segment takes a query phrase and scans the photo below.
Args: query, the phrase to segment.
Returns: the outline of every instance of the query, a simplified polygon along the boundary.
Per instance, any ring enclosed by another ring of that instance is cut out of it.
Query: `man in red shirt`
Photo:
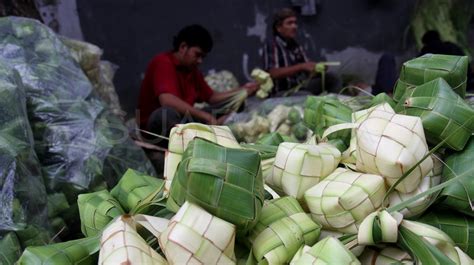
[[[226,92],[214,92],[205,81],[202,74],[198,68],[206,54],[212,49],[213,41],[208,31],[200,25],[191,25],[182,29],[173,40],[173,50],[159,54],[152,59],[147,68],[141,87],[138,106],[139,110],[138,119],[140,128],[158,134],[167,136],[174,125],[192,121],[210,124],[222,124],[223,117],[218,119],[210,113],[193,107],[195,102],[207,102],[212,105],[227,99],[237,90],[246,89],[249,96],[258,89],[257,83],[247,83],[242,87]]]

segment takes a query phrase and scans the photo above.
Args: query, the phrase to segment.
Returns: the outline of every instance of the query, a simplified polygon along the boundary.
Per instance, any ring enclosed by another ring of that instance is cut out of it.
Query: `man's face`
[[[180,47],[180,51],[182,55],[182,59],[181,64],[186,67],[191,68],[197,67],[198,65],[202,63],[203,59],[205,56],[205,54],[201,48],[196,46],[191,46],[185,45]]]
[[[295,17],[289,17],[285,19],[284,19],[281,25],[277,26],[277,30],[280,35],[285,38],[293,39],[296,38],[297,32],[297,27],[298,29],[297,22],[297,18]]]

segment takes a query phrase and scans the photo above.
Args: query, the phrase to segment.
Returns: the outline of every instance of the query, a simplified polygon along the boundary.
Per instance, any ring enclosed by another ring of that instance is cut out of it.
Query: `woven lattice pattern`
[[[415,117],[397,114],[391,109],[388,104],[384,104],[385,108],[379,107],[373,109],[365,120],[361,122],[356,130],[357,143],[356,152],[357,159],[356,166],[358,171],[368,173],[380,175],[384,177],[388,185],[392,185],[406,172],[419,161],[428,153],[428,147],[425,138],[421,120],[419,117]],[[428,157],[409,174],[395,189],[404,193],[411,192],[416,189],[421,181],[433,168],[432,158]]]
[[[187,148],[171,186],[170,195],[167,202],[167,207],[174,212],[187,201],[197,204],[212,214],[236,225],[239,232],[245,233],[253,227],[259,218],[264,199],[263,184],[260,162],[260,156],[257,151],[250,150],[226,148],[197,137],[194,141],[190,142]]]
[[[455,93],[444,79],[439,78],[422,85],[406,91],[396,108],[397,113],[407,115],[420,117],[422,121],[423,126],[426,136],[428,142],[435,145],[446,139],[445,146],[458,151],[462,150],[474,131],[474,109],[467,104],[460,96]]]
[[[472,256],[474,255],[474,220],[467,216],[456,213],[445,211],[433,211],[429,213],[424,215],[419,220],[420,222],[428,224],[437,228],[448,234],[450,238],[454,241],[456,245],[469,255]]]
[[[128,169],[120,180],[118,184],[114,187],[110,193],[114,198],[116,198],[123,207],[126,212],[129,212],[135,207],[145,200],[152,200],[163,196],[162,190],[160,191],[163,187],[164,181],[155,177],[151,177],[131,169]],[[155,194],[152,199],[148,197]]]
[[[300,265],[312,264],[317,265],[329,265],[333,264],[348,265],[356,265],[361,264],[357,258],[338,240],[332,237],[327,237],[316,244],[312,247],[308,249],[302,250],[303,254],[295,256],[295,257],[291,264]]]
[[[171,129],[169,140],[168,151],[165,156],[164,177],[166,180],[166,189],[168,190],[176,171],[178,165],[182,158],[182,156],[190,141],[197,137],[219,144],[219,145],[231,148],[240,148],[240,146],[230,130],[227,126],[211,126],[198,123],[189,123],[185,124],[180,124]]]
[[[235,245],[235,226],[227,222],[208,213],[201,208],[187,202],[171,220],[168,226],[160,236],[159,239],[160,246],[171,264],[235,264],[234,243]]]
[[[306,99],[304,111],[304,124],[309,128],[317,135],[321,137],[325,129],[333,125],[350,122],[351,118],[352,110],[335,98],[327,97],[319,97],[311,96]],[[350,131],[345,130],[332,134],[328,139],[343,139],[348,144],[350,136]]]
[[[262,212],[258,222],[252,230],[250,234],[248,239],[252,244],[257,236],[274,222],[283,218],[288,217],[294,214],[299,213],[303,213],[304,211],[296,199],[292,197],[286,196],[266,202],[262,209]]]
[[[450,85],[457,94],[464,98],[466,91],[466,81],[468,65],[468,56],[462,56],[442,55],[436,54],[427,54],[406,62],[403,65],[401,70],[399,79],[395,85],[394,96],[395,101],[399,101],[405,92],[405,91],[440,77],[444,78]]]
[[[132,218],[128,216],[120,216],[103,231],[101,239],[101,247],[98,264],[104,265],[109,264],[138,264],[167,264],[166,260],[150,247],[141,236],[137,233],[135,224],[133,222]]]
[[[339,168],[319,183],[307,191],[304,196],[311,213],[312,218],[318,223],[322,224],[323,228],[330,230],[334,230],[346,233],[356,233],[358,226],[366,216],[380,208],[386,191],[385,187],[384,180],[381,176],[354,172],[343,168]]]
[[[431,173],[423,178],[421,182],[415,190],[409,193],[402,193],[398,191],[394,191],[390,194],[389,199],[389,203],[393,206],[403,202],[439,184],[441,180],[441,176],[435,176]],[[423,197],[412,203],[408,207],[401,210],[400,213],[406,218],[413,217],[422,214],[431,204],[436,198],[436,193],[431,195]]]
[[[472,217],[474,217],[473,205],[474,191],[474,174],[473,170],[474,142],[473,137],[467,144],[464,150],[460,152],[454,153],[447,157],[445,161],[446,165],[443,170],[443,181],[446,181],[460,175],[464,176],[456,182],[449,185],[443,189],[439,196],[444,198],[440,203],[444,206],[446,206],[450,209],[456,210]]]
[[[264,181],[269,185],[283,191],[287,195],[297,198],[299,200],[303,199],[304,192],[318,183],[336,169],[341,159],[341,154],[339,150],[331,145],[322,143],[318,145],[290,143],[285,142],[279,145],[273,167],[272,174]]]
[[[78,195],[78,204],[81,223],[81,232],[87,237],[96,235],[116,217],[125,213],[118,201],[113,197],[110,194],[107,190],[97,192]]]
[[[252,249],[255,259],[259,262],[264,260],[270,264],[283,264],[288,263],[301,246],[305,244],[310,245],[315,244],[319,236],[321,227],[309,218],[307,214],[303,212],[304,213],[297,213],[274,222],[267,228],[263,232],[259,234],[254,243]]]

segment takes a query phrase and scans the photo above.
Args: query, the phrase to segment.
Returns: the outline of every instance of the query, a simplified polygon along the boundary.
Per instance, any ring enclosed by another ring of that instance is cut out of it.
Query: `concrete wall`
[[[201,1],[181,0],[167,1],[146,0],[55,0],[62,5],[69,5],[69,9],[76,8],[80,23],[80,35],[87,41],[104,48],[104,58],[120,66],[115,79],[117,90],[124,108],[132,116],[135,109],[141,78],[149,60],[157,53],[170,49],[172,37],[185,25],[193,23],[200,23],[209,29],[215,41],[214,49],[208,56],[202,66],[203,71],[227,69],[235,73],[241,83],[247,81],[249,73],[253,68],[261,65],[261,47],[266,37],[270,35],[271,16],[276,9],[291,5],[291,0],[205,0]],[[338,73],[355,74],[368,82],[373,81],[377,61],[382,52],[388,51],[396,54],[401,62],[414,54],[412,42],[408,37],[406,47],[403,41],[415,0],[317,0],[316,15],[300,18],[300,34],[299,39],[313,60],[340,60],[343,66],[331,70]],[[68,20],[63,17],[60,22],[63,28],[75,28],[77,22]]]

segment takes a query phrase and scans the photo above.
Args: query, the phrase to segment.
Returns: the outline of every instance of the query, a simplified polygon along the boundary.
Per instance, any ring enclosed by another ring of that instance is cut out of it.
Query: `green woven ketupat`
[[[90,237],[66,242],[48,245],[31,247],[27,247],[18,261],[18,265],[24,265],[35,264],[42,265],[78,264],[84,265],[87,264],[96,264],[97,260],[95,254],[100,249],[100,239],[97,237]]]
[[[449,185],[443,189],[439,196],[442,200],[440,204],[447,207],[451,210],[456,210],[470,216],[474,217],[474,210],[472,205],[474,205],[474,169],[473,165],[474,157],[474,140],[472,136],[463,151],[455,153],[446,158],[445,162],[446,164],[443,170],[443,181],[449,180],[457,176],[462,176],[455,182]]]
[[[340,102],[338,99],[326,96],[323,97],[319,96],[310,96],[305,100],[304,117],[304,124],[316,134],[320,137],[322,136],[324,131],[330,126],[345,123],[350,123],[352,118],[352,109]],[[348,147],[349,144],[351,132],[350,130],[341,130],[341,131],[334,133],[329,136],[329,139],[342,139]]]
[[[394,90],[394,100],[398,102],[405,92],[405,91],[440,77],[444,78],[448,82],[455,92],[463,98],[465,97],[466,89],[466,83],[468,64],[468,57],[466,56],[438,55],[440,54],[424,54],[426,55],[405,62],[402,67],[399,79],[396,84]]]
[[[128,169],[117,185],[112,190],[110,193],[114,198],[116,198],[125,211],[129,212],[142,203],[150,203],[153,201],[160,200],[163,196],[164,180],[149,176],[131,169]]]
[[[453,91],[448,83],[443,78],[438,78],[409,90],[402,96],[395,109],[397,113],[407,115],[420,117],[422,121],[427,141],[434,145],[446,139],[445,146],[458,151],[462,150],[474,131],[474,109],[469,106],[462,98]]]
[[[254,226],[259,218],[264,198],[263,180],[260,163],[261,159],[257,151],[251,150],[235,149],[223,147],[203,139],[196,138],[187,147],[171,185],[170,193],[167,203],[169,209],[176,212],[185,201],[197,204],[213,215],[232,223],[236,225],[240,235],[244,234]]]
[[[395,108],[396,104],[392,97],[391,97],[385,93],[380,93],[373,97],[372,99],[369,106],[367,107],[372,107],[376,106],[380,104],[387,103],[393,108]]]
[[[285,141],[280,133],[276,132],[271,132],[273,133],[269,133],[263,136],[256,141],[256,144],[267,145],[277,146],[281,143]]]
[[[471,257],[474,257],[474,219],[468,216],[446,211],[441,211],[437,209],[436,210],[422,216],[418,221],[424,223],[428,224],[437,228],[441,230],[447,234],[456,244],[459,247]]]
[[[294,197],[286,196],[266,202],[262,209],[261,215],[258,222],[252,230],[248,239],[252,244],[255,239],[261,232],[267,228],[274,222],[288,216],[299,213],[303,213],[304,211],[298,202]]]
[[[116,217],[125,213],[117,200],[113,197],[110,194],[107,190],[102,190],[94,193],[82,194],[78,196],[78,204],[81,223],[81,232],[87,237],[94,236],[101,232],[101,230],[105,227]]]

